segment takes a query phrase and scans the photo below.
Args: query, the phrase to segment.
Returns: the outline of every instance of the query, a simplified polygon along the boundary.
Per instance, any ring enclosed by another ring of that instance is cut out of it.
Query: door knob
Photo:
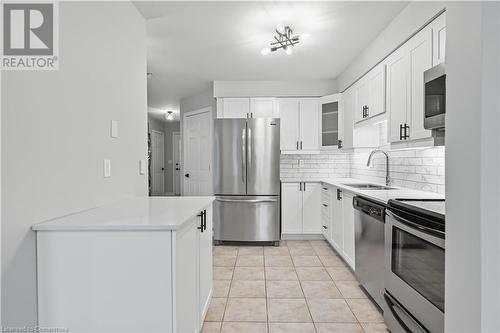
[[[162,167],[161,170],[164,171],[166,169]]]
[[[188,174],[187,172],[185,175],[186,178],[189,178],[190,176],[189,172]]]

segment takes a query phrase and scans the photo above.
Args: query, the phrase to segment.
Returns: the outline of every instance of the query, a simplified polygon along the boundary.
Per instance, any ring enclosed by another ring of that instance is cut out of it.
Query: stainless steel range
[[[279,170],[280,148],[280,120],[272,118],[258,118],[254,119],[219,119],[215,120],[214,186],[216,198],[214,205],[214,238],[215,242],[226,241],[278,242],[280,238],[280,185]]]
[[[389,201],[386,213],[385,236],[385,270],[384,318],[388,327],[393,332],[424,333],[444,332],[444,313],[445,309],[444,298],[445,266],[445,200],[398,199]]]

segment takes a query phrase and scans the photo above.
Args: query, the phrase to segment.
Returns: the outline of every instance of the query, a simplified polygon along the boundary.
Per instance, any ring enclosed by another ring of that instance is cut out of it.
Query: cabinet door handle
[[[299,141],[296,141],[296,150],[299,150]]]
[[[206,230],[207,223],[205,222],[207,221],[206,210],[204,210],[203,213],[203,229]]]
[[[410,138],[409,133],[408,135],[409,129],[409,124],[408,126],[405,122],[404,129],[404,139],[406,140]]]
[[[403,126],[401,123],[399,129],[399,133],[400,135],[399,140],[403,140],[403,136],[402,132],[403,130]]]
[[[253,118],[253,113],[254,112],[250,113],[250,118]]]
[[[365,106],[366,108],[366,117],[370,116],[369,115],[369,106]]]
[[[342,198],[342,191],[339,189],[337,189],[337,200],[341,200]]]
[[[328,229],[328,227],[324,225],[323,226],[324,229]]]
[[[338,148],[341,149],[342,147],[342,140],[338,140]]]
[[[304,149],[302,147],[302,141],[300,141],[300,150]]]
[[[303,184],[304,191],[306,191],[306,184],[304,181]]]

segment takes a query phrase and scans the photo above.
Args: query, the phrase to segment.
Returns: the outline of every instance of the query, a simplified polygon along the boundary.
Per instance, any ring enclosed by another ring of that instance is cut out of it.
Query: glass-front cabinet
[[[340,135],[339,130],[339,101],[338,94],[323,97],[320,99],[321,127],[321,148],[325,149],[334,148],[340,148],[342,144],[339,144]]]

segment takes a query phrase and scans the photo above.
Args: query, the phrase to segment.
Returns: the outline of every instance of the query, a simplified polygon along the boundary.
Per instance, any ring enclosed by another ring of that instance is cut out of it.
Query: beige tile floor
[[[382,316],[360,288],[353,274],[325,241],[283,241],[280,247],[242,246],[214,246],[214,275],[213,298],[208,311],[202,333],[359,333],[388,333]]]

